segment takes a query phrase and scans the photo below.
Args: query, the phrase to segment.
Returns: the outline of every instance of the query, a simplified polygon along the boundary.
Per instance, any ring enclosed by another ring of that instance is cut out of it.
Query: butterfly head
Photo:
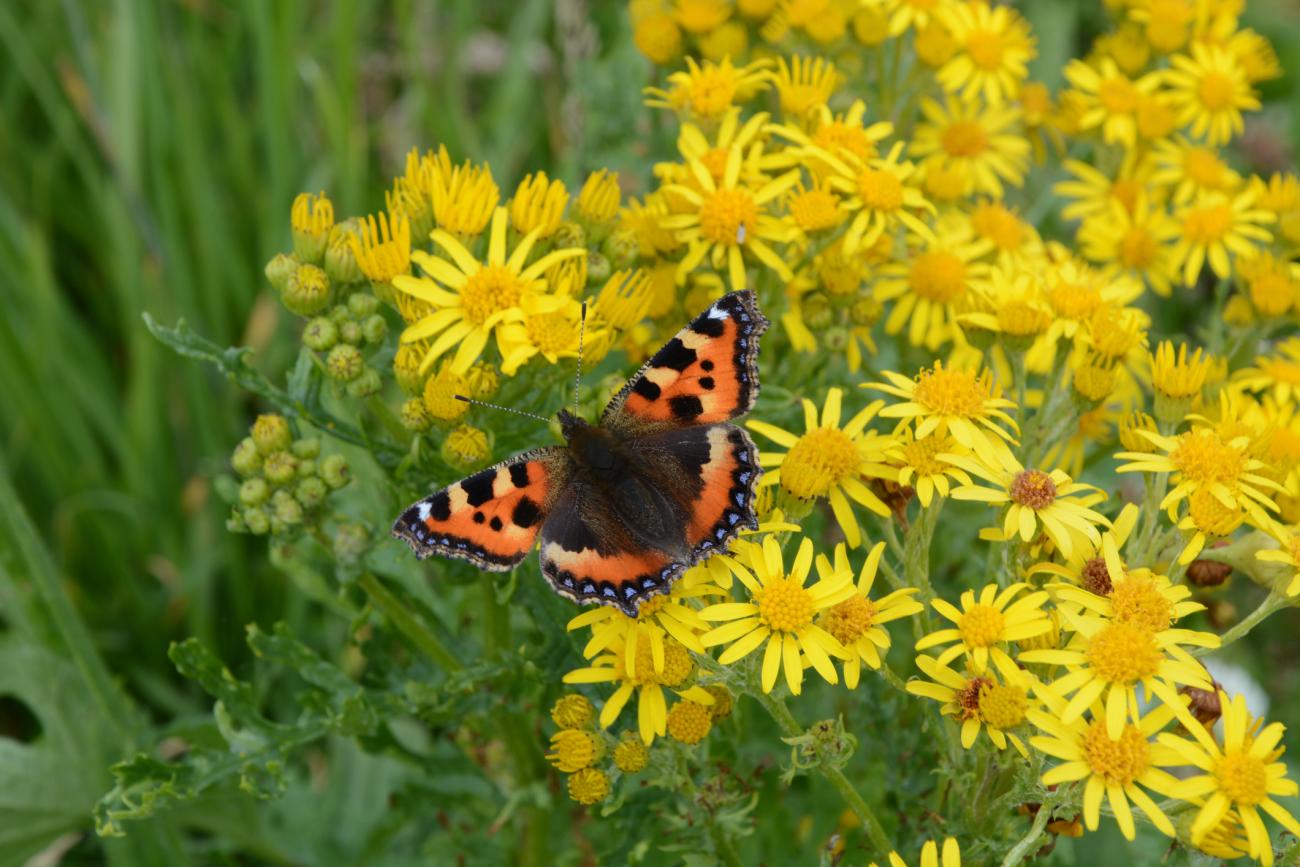
[[[591,427],[588,422],[566,409],[561,409],[558,414],[558,418],[561,428],[562,434],[566,441],[572,441],[576,435],[580,435],[579,432]]]

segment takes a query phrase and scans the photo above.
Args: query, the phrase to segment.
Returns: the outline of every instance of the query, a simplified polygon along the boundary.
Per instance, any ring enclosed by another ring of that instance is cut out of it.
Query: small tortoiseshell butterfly
[[[397,520],[392,531],[422,559],[434,554],[465,559],[487,570],[504,571],[519,565],[540,537],[541,571],[558,593],[578,602],[611,604],[635,617],[642,600],[666,591],[689,566],[726,547],[742,527],[758,527],[752,499],[760,473],[757,450],[745,431],[727,422],[751,410],[759,389],[756,361],[760,336],[768,326],[749,290],[723,296],[660,349],[612,400],[595,426],[563,409],[558,416],[567,445],[536,448],[473,475],[411,505]]]

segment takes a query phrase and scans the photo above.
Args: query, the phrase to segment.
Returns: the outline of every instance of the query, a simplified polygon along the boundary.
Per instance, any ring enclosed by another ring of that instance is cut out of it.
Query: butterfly
[[[760,337],[768,326],[751,290],[725,294],[654,354],[610,402],[595,425],[563,409],[557,416],[566,444],[535,448],[474,474],[409,506],[395,522],[392,534],[408,543],[419,559],[439,555],[467,560],[486,570],[505,571],[517,566],[540,540],[541,572],[557,593],[578,602],[607,604],[635,617],[643,601],[666,591],[687,568],[726,547],[742,528],[757,529],[754,492],[761,473],[756,448],[745,430],[728,423],[752,409],[759,390],[757,359]]]

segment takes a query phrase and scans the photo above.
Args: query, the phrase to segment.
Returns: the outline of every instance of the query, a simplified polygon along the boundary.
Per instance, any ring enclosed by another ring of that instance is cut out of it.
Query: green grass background
[[[239,671],[250,664],[243,625],[286,620],[326,652],[340,629],[330,616],[292,590],[266,560],[265,542],[224,531],[225,508],[210,485],[259,406],[208,370],[179,360],[146,333],[142,311],[167,324],[181,317],[217,343],[252,345],[263,370],[277,376],[292,360],[294,324],[268,295],[260,269],[272,254],[288,247],[288,205],[299,190],[327,189],[341,215],[374,210],[408,149],[445,143],[456,158],[488,159],[505,190],[527,171],[542,168],[572,183],[600,164],[620,169],[636,184],[649,180],[638,91],[653,73],[633,50],[621,3],[538,0],[444,3],[277,0],[21,0],[0,4],[0,553],[0,865],[16,864],[61,834],[68,863],[156,864],[217,863],[332,863],[328,845],[293,836],[314,817],[374,812],[362,781],[329,804],[302,804],[302,820],[263,834],[247,818],[260,806],[237,797],[192,816],[180,811],[135,826],[125,840],[101,841],[88,834],[90,806],[109,786],[108,764],[210,714],[210,698],[176,673],[165,652],[170,642],[194,635]],[[1027,9],[1041,39],[1037,75],[1053,83],[1097,15],[1066,0],[1037,0]],[[1271,674],[1280,719],[1298,722],[1293,642],[1281,624],[1270,624],[1252,644],[1252,665]],[[1300,9],[1292,0],[1252,7],[1252,21],[1274,39],[1287,70],[1300,70],[1300,48],[1290,36]],[[1267,87],[1269,141],[1289,156],[1297,131],[1294,75]],[[333,760],[346,774],[351,748],[334,744]]]

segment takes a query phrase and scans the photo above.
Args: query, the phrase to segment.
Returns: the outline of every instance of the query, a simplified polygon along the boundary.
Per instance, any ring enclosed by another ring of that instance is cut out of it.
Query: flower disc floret
[[[791,495],[803,499],[825,496],[834,485],[853,475],[861,462],[857,446],[844,431],[836,428],[820,428],[805,434],[791,449],[782,464],[781,484]]]
[[[1088,727],[1082,746],[1084,760],[1095,775],[1099,776],[1111,785],[1128,786],[1142,776],[1149,768],[1150,743],[1137,727],[1127,723],[1118,739],[1109,738],[1105,721],[1095,719]]]
[[[1013,501],[1036,510],[1043,509],[1049,506],[1055,501],[1057,494],[1057,485],[1047,473],[1036,469],[1021,470],[1014,476],[1009,487],[1009,493]]]
[[[1244,750],[1228,750],[1215,766],[1213,774],[1224,794],[1234,802],[1251,806],[1256,806],[1268,797],[1268,782],[1267,766],[1263,760]]]
[[[981,689],[978,701],[979,713],[982,720],[992,727],[1004,730],[1013,728],[1024,722],[1029,705],[1028,693],[1024,688],[1008,684],[986,683]]]
[[[741,188],[729,189],[724,188],[707,195],[700,206],[699,218],[701,234],[711,242],[724,245],[739,244],[752,232],[759,215],[759,209],[752,196],[747,190]]]
[[[876,607],[872,601],[862,596],[854,596],[836,605],[821,615],[818,624],[844,645],[849,646],[853,644],[873,626],[876,615]]]
[[[1003,612],[991,605],[977,603],[969,608],[962,616],[958,625],[963,642],[972,647],[990,647],[1002,640],[1006,624]]]
[[[808,591],[800,581],[788,577],[775,580],[763,589],[757,600],[760,617],[770,630],[785,632],[795,632],[811,623],[813,610],[813,601]]]
[[[1163,656],[1152,632],[1131,623],[1113,622],[1103,627],[1091,638],[1086,653],[1088,663],[1102,680],[1112,683],[1130,685],[1153,677],[1159,672]]]

